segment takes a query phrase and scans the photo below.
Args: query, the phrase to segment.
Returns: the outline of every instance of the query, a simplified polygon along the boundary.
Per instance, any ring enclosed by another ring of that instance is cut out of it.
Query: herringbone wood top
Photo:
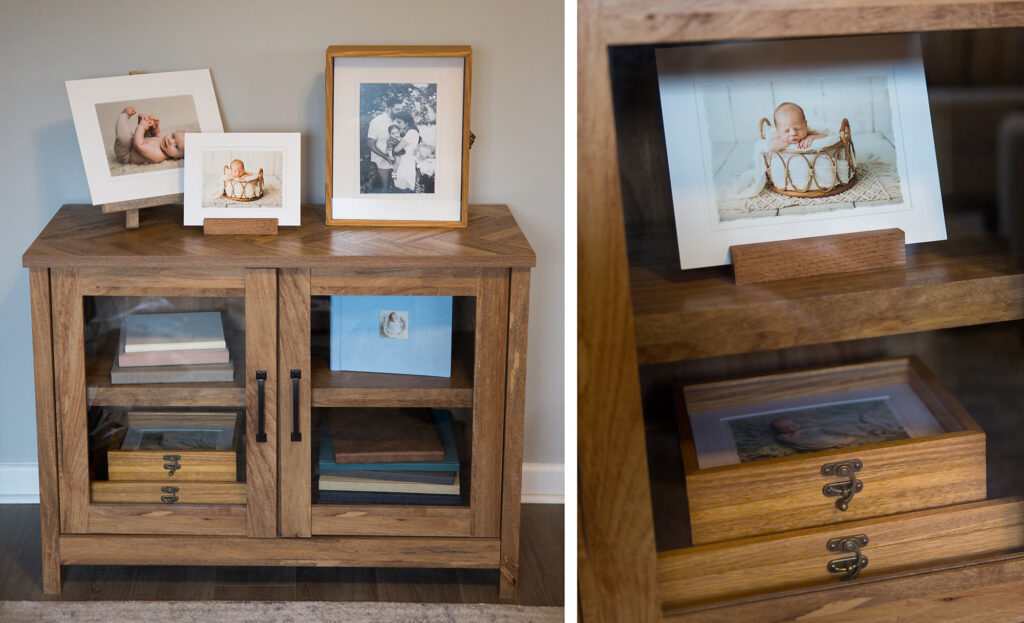
[[[155,267],[172,265],[182,267],[243,267],[348,268],[363,267],[386,268],[428,267],[534,267],[536,256],[506,205],[470,206],[468,227],[461,229],[407,227],[330,227],[325,224],[323,206],[303,206],[301,228],[282,227],[277,235],[204,236],[202,228],[183,226],[180,205],[151,208],[141,212],[140,229],[126,231],[122,214],[104,214],[92,205],[64,205],[23,255],[23,267],[83,266]]]

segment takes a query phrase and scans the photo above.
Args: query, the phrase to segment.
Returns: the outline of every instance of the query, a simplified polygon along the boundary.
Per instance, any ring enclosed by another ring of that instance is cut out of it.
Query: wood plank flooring
[[[330,568],[280,567],[68,566],[62,596],[43,596],[41,585],[39,506],[32,504],[0,504],[0,600],[259,600],[384,601],[446,603],[498,603],[498,570]],[[564,606],[564,506],[552,504],[523,504],[522,515],[519,595],[510,603],[528,606]]]

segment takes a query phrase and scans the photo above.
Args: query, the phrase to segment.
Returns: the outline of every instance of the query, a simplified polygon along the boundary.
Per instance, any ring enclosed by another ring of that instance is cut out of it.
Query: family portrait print
[[[744,220],[752,226],[782,216],[800,217],[872,206],[901,204],[903,196],[894,131],[893,108],[890,98],[892,76],[876,75],[703,84],[698,86],[698,98],[703,121],[702,136],[706,137],[705,151],[711,171],[710,197],[720,223]]]
[[[98,103],[94,106],[103,140],[103,146],[111,177],[128,175],[182,167],[185,155],[185,133],[190,132],[200,132],[200,126],[194,96],[190,94]]]
[[[196,156],[202,159],[202,208],[271,208],[280,209],[283,205],[282,184],[285,168],[285,149],[204,149]]]
[[[379,311],[379,326],[381,338],[398,339],[408,339],[409,311],[384,310]]]
[[[781,410],[729,419],[724,422],[735,444],[740,463],[789,455],[877,443],[909,438],[907,431],[900,423],[890,406],[888,398],[874,398],[865,400]]]
[[[359,92],[360,164],[360,193],[365,194],[433,194],[435,185],[437,109],[437,83],[361,83]]]

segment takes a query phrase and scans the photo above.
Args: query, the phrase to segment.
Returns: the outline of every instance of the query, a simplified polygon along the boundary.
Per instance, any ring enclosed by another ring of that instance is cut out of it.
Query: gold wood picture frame
[[[471,67],[472,53],[470,46],[335,46],[327,48],[325,74],[326,108],[326,157],[325,222],[330,225],[465,227],[468,219],[468,184],[470,133]]]

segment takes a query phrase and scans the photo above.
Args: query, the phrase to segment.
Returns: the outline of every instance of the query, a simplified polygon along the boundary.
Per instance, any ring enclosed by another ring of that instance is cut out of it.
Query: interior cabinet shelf
[[[321,357],[312,357],[312,407],[358,407],[362,406],[472,408],[473,398],[473,377],[472,336],[455,335],[452,355],[452,377],[445,377],[342,371],[331,371],[327,360]]]
[[[630,248],[643,250],[644,257],[633,257],[630,274],[639,364],[647,364],[701,358],[1019,319],[1024,317],[1024,270],[990,240],[958,240],[907,246],[907,266],[903,268],[823,276],[767,283],[735,285],[728,266],[679,272],[673,231],[665,241],[665,233],[637,234],[630,237]]]

